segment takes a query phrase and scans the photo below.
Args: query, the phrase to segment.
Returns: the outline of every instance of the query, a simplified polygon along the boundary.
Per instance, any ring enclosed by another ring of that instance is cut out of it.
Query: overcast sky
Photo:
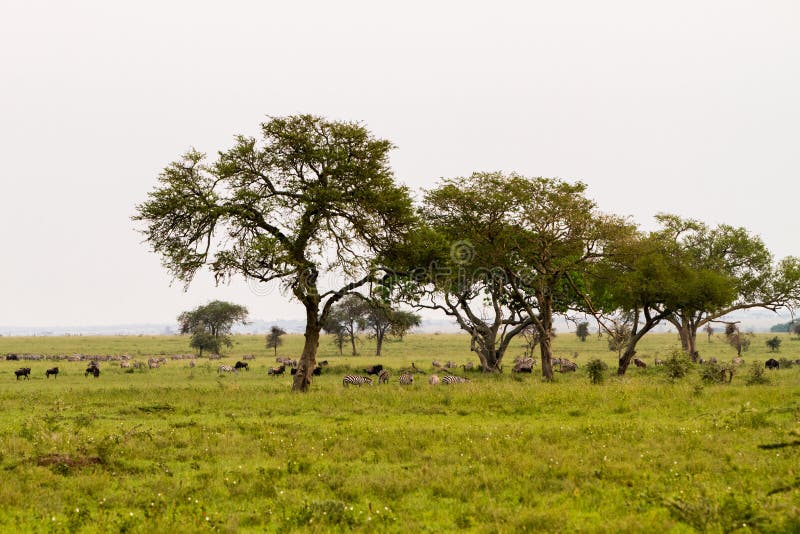
[[[398,179],[416,189],[432,185],[438,178],[498,170],[584,181],[602,210],[631,216],[644,227],[652,227],[653,214],[667,212],[745,227],[762,237],[775,256],[800,255],[800,226],[795,208],[800,196],[800,8],[797,1],[577,2],[386,2],[110,2],[48,2],[3,0],[0,4],[0,326],[38,326],[170,322],[182,311],[218,297],[246,304],[255,318],[303,318],[302,309],[270,288],[252,290],[242,282],[216,289],[209,277],[199,277],[187,292],[173,283],[129,221],[164,166],[190,147],[212,153],[230,146],[235,133],[254,134],[266,116],[313,112],[333,119],[360,120],[375,134],[398,145],[391,159]]]

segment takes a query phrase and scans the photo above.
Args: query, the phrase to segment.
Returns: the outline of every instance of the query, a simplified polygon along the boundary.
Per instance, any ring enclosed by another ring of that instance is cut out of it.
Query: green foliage
[[[782,342],[781,337],[775,336],[765,341],[767,346],[771,352],[777,352],[779,349]]]
[[[683,351],[675,350],[664,361],[664,366],[667,376],[673,380],[677,380],[685,377],[691,369],[692,363],[688,356]]]
[[[277,326],[272,326],[269,332],[266,337],[266,348],[272,348],[275,356],[277,356],[277,348],[283,344],[283,337],[287,332],[281,328]]]
[[[769,383],[769,378],[765,374],[765,367],[759,362],[753,362],[748,369],[748,373],[746,379],[746,385],[761,385]]]
[[[728,367],[723,366],[715,362],[703,364],[700,368],[700,376],[702,381],[708,383],[722,383],[726,381],[727,372],[730,372]]]
[[[779,369],[786,369],[791,367],[795,365],[795,361],[784,357],[783,357],[779,359]]]
[[[605,374],[608,369],[608,365],[600,359],[592,359],[586,364],[586,368],[591,381],[594,384],[599,384],[603,382],[605,378]]]
[[[576,332],[576,336],[584,343],[589,335],[589,322],[582,322],[577,325]]]
[[[179,325],[181,334],[191,334],[191,346],[199,350],[202,355],[203,350],[219,353],[222,346],[230,347],[232,344],[230,338],[232,326],[236,323],[246,324],[248,312],[244,306],[222,301],[212,301],[193,310],[182,313],[178,318]]]

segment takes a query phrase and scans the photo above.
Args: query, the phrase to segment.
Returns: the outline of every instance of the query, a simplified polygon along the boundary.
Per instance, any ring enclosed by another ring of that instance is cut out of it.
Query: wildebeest
[[[383,370],[383,366],[380,364],[376,364],[378,365],[373,365],[368,367],[364,369],[364,372],[368,375],[379,375],[382,370]]]
[[[641,368],[646,368],[647,366],[647,364],[643,361],[641,359],[635,358],[634,361],[635,366]]]
[[[59,368],[57,367],[52,367],[54,368],[47,369],[45,375],[46,373],[46,378],[50,379],[48,378],[50,377],[48,376],[53,375],[56,379],[59,372]]]
[[[6,355],[6,360],[9,361],[18,361],[19,359],[19,357],[15,354],[10,354]]]
[[[15,371],[14,372],[16,376],[16,378],[18,381],[20,377],[25,377],[23,378],[29,379],[29,377],[31,370],[30,368],[24,367],[26,368],[21,368]]]
[[[322,367],[320,365],[316,365],[313,370],[312,373],[313,376],[320,376],[322,371]],[[294,376],[298,373],[298,368],[294,367],[290,369],[290,374]]]
[[[285,371],[286,366],[287,365],[283,364],[277,367],[270,367],[268,371],[269,376],[270,375],[279,375],[284,373]]]
[[[780,365],[778,361],[773,358],[769,358],[765,363],[765,367],[768,369],[778,369]]]
[[[92,375],[96,378],[98,378],[100,374],[100,370],[98,366],[94,365],[91,365],[86,369],[85,373],[85,377],[87,377],[91,374]]]
[[[249,371],[249,367],[248,363],[241,361],[237,361],[234,366],[235,369],[245,369],[243,370]]]

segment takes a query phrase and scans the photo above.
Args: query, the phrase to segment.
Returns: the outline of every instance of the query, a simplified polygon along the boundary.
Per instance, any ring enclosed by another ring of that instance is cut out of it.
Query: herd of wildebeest
[[[134,360],[130,355],[106,355],[100,356],[74,355],[70,356],[62,355],[49,356],[34,354],[7,354],[5,359],[12,361],[33,361],[50,360],[75,362],[88,361],[84,376],[98,378],[100,374],[100,362],[118,362],[120,368],[133,370],[146,367],[154,370],[167,363],[167,357],[151,357],[145,362]],[[466,383],[470,381],[467,377],[454,375],[450,370],[460,367],[466,372],[481,369],[472,362],[460,365],[452,361],[442,363],[434,359],[431,364],[433,371],[427,379],[430,385]],[[381,363],[363,368],[364,375],[346,374],[343,379],[343,385],[373,385],[373,375],[381,385],[389,382],[391,374]],[[291,375],[295,375],[298,371],[299,360],[279,357],[275,360],[280,365],[268,368],[268,374],[274,376],[283,375],[288,368]],[[241,361],[237,360],[234,365],[220,364],[217,373],[235,373],[242,370],[249,371],[250,367],[246,360],[255,360],[255,355],[244,355]],[[532,357],[519,357],[514,360],[513,373],[531,373],[536,365],[536,359]],[[410,369],[401,369],[398,381],[402,385],[412,385],[416,374],[428,374],[412,362]],[[574,372],[578,369],[578,364],[565,358],[553,358],[552,362],[555,369],[563,373]],[[188,367],[195,368],[197,355],[191,354],[177,354],[170,356],[171,360],[189,360]],[[31,367],[22,367],[14,371],[17,381],[21,378],[30,379]],[[314,367],[313,374],[319,376],[328,364],[328,360],[323,360]],[[764,363],[767,369],[778,369],[781,365],[778,360],[771,358]],[[58,366],[46,369],[45,378],[57,378],[59,371]],[[718,364],[717,358],[701,359],[697,363],[704,364]],[[731,366],[740,366],[746,362],[742,357],[732,359]],[[648,364],[636,357],[633,363],[640,368],[646,368]],[[654,357],[654,366],[664,365],[664,360]],[[219,355],[207,355],[208,360],[221,359]],[[800,364],[800,358],[792,363]],[[441,377],[436,373],[443,373]]]

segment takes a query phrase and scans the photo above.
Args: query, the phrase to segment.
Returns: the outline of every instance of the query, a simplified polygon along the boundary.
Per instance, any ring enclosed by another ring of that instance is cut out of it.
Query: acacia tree
[[[230,337],[231,329],[235,323],[247,324],[248,311],[246,307],[228,302],[216,300],[191,310],[181,313],[178,318],[180,334],[192,334],[190,346],[199,350],[202,357],[203,349],[218,353],[222,346],[232,347]]]
[[[266,348],[274,348],[274,355],[277,356],[277,348],[283,344],[282,336],[286,334],[286,331],[279,327],[275,325],[270,328],[270,332],[266,335]]]
[[[425,193],[418,224],[401,253],[388,259],[395,273],[384,280],[384,287],[394,300],[407,303],[415,307],[441,311],[456,321],[460,328],[470,335],[470,348],[476,353],[485,372],[499,372],[503,357],[512,339],[531,323],[512,302],[504,272],[515,258],[514,243],[522,230],[517,221],[523,205],[528,199],[524,178],[493,173],[475,173],[468,178],[443,179],[437,187]]]
[[[376,138],[359,123],[331,121],[313,115],[274,117],[261,125],[260,139],[238,135],[233,146],[208,165],[204,154],[191,150],[160,173],[159,184],[139,206],[134,220],[143,223],[146,240],[175,278],[188,285],[201,267],[208,266],[218,281],[239,275],[261,282],[282,281],[285,289],[304,306],[306,314],[305,342],[292,389],[306,392],[311,382],[321,330],[333,304],[353,290],[369,283],[376,275],[375,257],[395,245],[414,218],[408,189],[395,183],[387,155],[393,147],[389,141]],[[332,287],[321,287],[321,280],[340,280]]]
[[[745,229],[722,225],[712,228],[697,220],[680,218],[674,215],[661,214],[656,217],[664,228],[658,233],[665,239],[674,242],[683,252],[685,258],[695,270],[724,274],[732,286],[729,299],[712,298],[695,300],[694,305],[678,307],[667,319],[678,329],[683,349],[689,353],[695,362],[698,357],[696,340],[698,329],[734,311],[753,308],[762,308],[775,311],[785,307],[792,309],[800,302],[800,259],[789,257],[775,264],[771,254],[759,237],[751,234]],[[717,291],[717,297],[723,292]]]
[[[361,296],[354,294],[349,294],[332,307],[327,322],[323,327],[327,332],[332,333],[337,336],[337,341],[340,337],[345,341],[349,341],[351,348],[351,354],[354,356],[358,355],[356,343],[357,339],[357,333],[364,316],[367,312],[367,307],[365,302]]]
[[[410,329],[421,324],[421,317],[413,313],[393,309],[382,302],[372,299],[364,301],[364,312],[358,320],[359,329],[368,332],[368,337],[376,339],[376,357],[381,355],[384,341],[387,335],[401,337]]]
[[[583,342],[585,342],[589,334],[589,323],[584,321],[578,324],[576,330],[576,336]]]

